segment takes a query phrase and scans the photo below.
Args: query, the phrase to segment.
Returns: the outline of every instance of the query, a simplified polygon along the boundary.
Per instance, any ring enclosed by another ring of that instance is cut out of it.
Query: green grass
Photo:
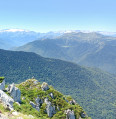
[[[0,77],[0,82],[1,84],[4,79],[4,77]]]
[[[56,90],[51,86],[49,86],[49,90],[45,91],[42,91],[41,86],[42,85],[38,82],[39,83],[35,85],[33,82],[36,80],[34,79],[29,79],[22,83],[18,85],[17,85],[20,90],[21,90],[21,97],[25,97],[25,100],[22,100],[22,102],[20,106],[18,104],[14,103],[14,109],[21,113],[29,115],[33,115],[34,117],[44,119],[44,118],[49,119],[49,116],[48,118],[46,111],[45,113],[46,108],[46,104],[44,103],[42,104],[39,112],[30,105],[29,102],[32,101],[35,103],[35,97],[36,99],[39,94],[39,98],[43,100],[47,97],[48,97],[50,102],[56,107],[58,106],[60,110],[56,109],[57,113],[55,114],[54,115],[51,119],[61,119],[66,118],[66,115],[64,114],[65,110],[69,109],[74,110],[76,118],[78,119],[80,116],[81,112],[84,112],[81,106],[77,104],[78,105],[72,105],[66,102],[66,100],[72,100],[71,96],[65,96],[61,93]],[[48,95],[51,93],[53,93],[54,97],[53,99]]]

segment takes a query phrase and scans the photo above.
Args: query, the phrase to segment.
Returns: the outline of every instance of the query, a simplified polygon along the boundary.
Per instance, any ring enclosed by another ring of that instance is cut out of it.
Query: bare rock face
[[[31,104],[34,109],[36,106],[31,100],[30,102],[30,106]]]
[[[73,109],[72,111],[69,109],[65,111],[66,115],[66,119],[76,119],[74,113]]]
[[[21,91],[16,87],[15,87],[14,83],[10,85],[9,84],[7,91],[8,89],[8,93],[9,91],[11,98],[12,96],[15,102],[19,102],[20,104],[21,100]]]
[[[86,118],[88,116],[83,112],[82,111],[81,116],[82,118]]]
[[[14,100],[4,92],[1,90],[0,91],[0,99],[3,104],[8,108],[11,110],[13,110],[13,106]]]
[[[5,78],[2,82],[1,84],[0,82],[0,90],[4,90],[5,88]]]
[[[51,93],[49,94],[52,99],[54,98],[54,97],[53,93]]]
[[[49,117],[51,117],[56,113],[55,108],[55,106],[52,106],[51,102],[47,99],[49,98],[45,98],[44,102],[47,104],[46,109],[46,111]]]
[[[70,105],[76,105],[76,101],[74,99],[68,103],[72,104]]]
[[[30,100],[30,105],[32,105],[32,107],[36,109],[38,112],[40,109],[40,105],[38,103],[37,105],[35,104],[31,101]]]
[[[45,82],[43,82],[41,86],[41,89],[44,91],[49,90],[49,87],[47,83]]]
[[[30,102],[30,106],[31,104],[33,108],[35,108],[39,113],[40,109],[40,108],[43,102],[38,96],[35,100],[36,104],[34,104],[31,100]]]
[[[35,101],[37,105],[41,105],[43,102],[38,96],[35,100]]]

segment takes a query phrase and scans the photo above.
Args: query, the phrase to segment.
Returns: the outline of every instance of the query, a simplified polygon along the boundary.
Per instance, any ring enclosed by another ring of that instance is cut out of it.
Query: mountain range
[[[112,75],[108,73],[102,71],[98,69],[83,67],[78,65],[74,63],[64,61],[56,59],[46,58],[40,56],[34,53],[31,53],[19,51],[12,51],[0,50],[0,75],[5,77],[7,83],[13,83],[11,82],[19,83],[23,81],[32,77],[34,77],[39,80],[38,81],[42,82],[46,82],[50,85],[51,85],[56,89],[63,93],[63,94],[70,95],[83,107],[89,116],[95,119],[106,119],[115,118],[115,114],[116,104],[115,100],[116,91],[115,93],[116,87],[115,88],[116,82],[116,78]]]
[[[33,41],[39,38],[44,38],[42,37],[47,38],[53,38],[62,34],[63,33],[53,33],[55,32],[42,33],[31,31],[20,29],[3,29],[5,30],[0,30],[0,48],[3,49],[11,49],[11,48],[20,46],[32,41]]]
[[[69,61],[74,62],[81,65],[86,66],[92,67],[96,67],[108,72],[112,73],[116,73],[116,50],[116,37],[108,36],[100,34],[96,32],[85,33],[81,32],[75,33],[77,32],[72,32],[70,33],[64,33],[64,34],[59,36],[56,38],[43,38],[26,44],[17,48],[14,48],[14,50],[19,51],[34,52],[42,56],[46,57],[59,59]]]
[[[74,30],[56,31],[53,31],[45,33],[36,32],[22,29],[2,29],[4,30],[0,30],[0,48],[5,49],[12,49],[10,48],[21,46],[27,43],[38,39],[39,38],[55,38],[62,35],[66,33],[73,33],[71,32],[80,33],[78,32],[87,33],[91,33],[91,31]],[[116,36],[116,33],[114,32],[108,32],[100,31],[96,31],[96,33],[100,33],[106,35],[112,36]]]

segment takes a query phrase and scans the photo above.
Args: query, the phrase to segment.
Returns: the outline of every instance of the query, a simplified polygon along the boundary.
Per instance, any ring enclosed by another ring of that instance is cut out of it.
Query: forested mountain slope
[[[85,110],[88,114],[89,115],[95,119],[101,119],[105,118],[107,119],[114,118],[115,116],[115,112],[116,104],[115,99],[116,101],[116,91],[115,93],[116,87],[115,88],[116,82],[116,78],[109,74],[97,69],[88,68],[82,67],[76,64],[55,59],[45,58],[42,57],[34,53],[6,51],[4,50],[0,50],[0,74],[1,76],[5,76],[6,80],[11,83],[12,82],[19,83],[34,76],[37,79],[41,82],[46,82],[50,85],[53,85],[54,88],[60,91],[64,94],[68,94],[72,96]]]
[[[60,59],[73,62],[86,66],[90,66],[99,68],[105,71],[107,71],[111,73],[116,73],[116,60],[115,62],[116,56],[116,37],[106,36],[100,34],[96,32],[88,33],[83,33],[81,32],[77,33],[73,32],[75,33],[67,33],[57,38],[53,39],[40,39],[29,43],[23,46],[16,48],[15,50],[21,51],[34,52],[42,56],[47,57]]]

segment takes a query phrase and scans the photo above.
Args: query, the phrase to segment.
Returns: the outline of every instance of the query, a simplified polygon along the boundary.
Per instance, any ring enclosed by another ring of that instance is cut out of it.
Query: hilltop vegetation
[[[0,77],[0,84],[4,79],[4,77]]]
[[[51,86],[50,86],[45,82],[44,81],[41,85],[36,79],[29,79],[19,84],[9,84],[9,86],[3,90],[0,90],[0,100],[1,98],[0,105],[0,118],[11,119],[23,118],[24,119],[64,119],[91,119],[84,111],[81,106],[77,104],[75,100],[70,96],[66,96],[56,90]],[[12,94],[14,94],[13,96],[12,98]],[[13,103],[10,102],[14,101],[13,102]],[[18,100],[15,99],[17,98]],[[10,92],[9,90],[10,88]],[[6,97],[7,95],[7,99]]]
[[[54,59],[44,58],[33,53],[18,52],[14,52],[10,51],[0,50],[0,64],[1,68],[0,69],[0,73],[1,75],[6,77],[6,81],[11,83],[12,82],[19,83],[34,76],[38,81],[42,82],[46,82],[50,85],[51,85],[56,89],[63,93],[63,94],[70,95],[83,107],[88,114],[89,115],[95,119],[102,118],[110,119],[115,117],[115,104],[116,96],[115,98],[116,92],[115,93],[116,87],[115,88],[116,83],[116,78],[112,76],[112,75],[96,69],[82,67],[73,63],[63,61]]]
[[[73,100],[70,96],[65,96],[59,92],[55,90],[52,86],[49,86],[49,89],[45,91],[44,92],[41,88],[41,85],[38,81],[35,85],[36,80],[34,79],[30,79],[16,86],[21,90],[21,97],[25,99],[22,100],[21,106],[19,106],[16,104],[14,104],[14,108],[18,111],[28,115],[30,114],[37,118],[43,117],[41,118],[49,119],[50,117],[46,114],[48,113],[44,110],[46,110],[46,106],[47,106],[44,100],[47,98],[52,104],[52,105],[56,107],[55,109],[56,113],[50,118],[52,119],[65,119],[66,117],[65,110],[69,109],[73,110],[75,115],[76,119],[79,119],[81,116],[82,111],[84,113],[85,113],[82,108],[83,107],[81,107],[77,104],[70,104],[69,102]],[[42,104],[41,104],[39,112],[30,105],[30,101],[34,102],[36,105],[36,103],[35,99],[39,96],[39,100],[42,100]],[[53,96],[50,96],[51,92]],[[85,119],[89,119],[87,116]]]

